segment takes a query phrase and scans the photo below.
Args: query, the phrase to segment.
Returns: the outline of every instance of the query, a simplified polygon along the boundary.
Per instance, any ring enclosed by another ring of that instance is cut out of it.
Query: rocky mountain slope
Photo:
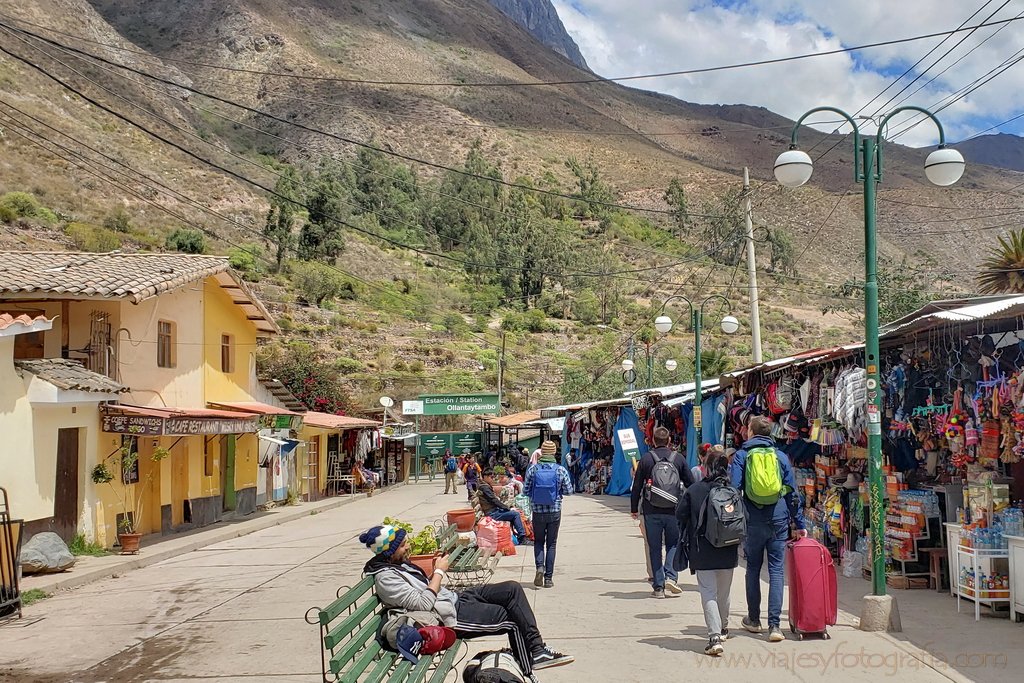
[[[526,29],[541,43],[570,60],[575,65],[584,69],[590,69],[574,40],[570,37],[550,0],[489,0],[492,4],[522,27]]]
[[[991,135],[985,135],[960,143],[956,146],[970,162],[1016,171],[1024,171],[1024,138],[1010,134],[1000,133]]]

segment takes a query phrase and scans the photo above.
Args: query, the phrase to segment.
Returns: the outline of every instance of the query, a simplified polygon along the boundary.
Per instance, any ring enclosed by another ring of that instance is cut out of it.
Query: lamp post
[[[685,301],[688,305],[690,310],[691,328],[694,333],[695,345],[695,386],[694,423],[695,429],[699,430],[701,425],[702,381],[701,350],[701,335],[703,328],[704,308],[710,301],[719,300],[725,303],[727,311],[731,311],[731,304],[727,298],[719,294],[714,294],[703,300],[699,306],[695,306],[687,297],[680,295],[673,296],[666,300],[663,305],[663,313],[654,320],[655,329],[661,334],[668,334],[674,326],[673,320],[664,311],[670,302],[677,299]],[[721,330],[727,334],[734,334],[739,328],[739,321],[730,314],[726,314],[721,321]],[[666,362],[666,367],[671,370],[675,368],[669,368]],[[676,361],[669,361],[674,365]]]
[[[853,178],[864,185],[865,293],[865,355],[867,394],[870,515],[872,542],[872,583],[874,596],[885,596],[884,516],[881,441],[881,399],[879,362],[877,260],[875,201],[876,186],[883,178],[883,136],[887,123],[894,115],[907,111],[915,111],[926,115],[936,124],[939,136],[939,148],[930,153],[925,162],[925,174],[930,182],[939,186],[949,186],[958,181],[964,172],[965,162],[960,152],[945,147],[944,130],[937,118],[928,110],[915,106],[899,107],[881,119],[876,135],[862,135],[855,120],[842,110],[828,106],[813,108],[797,120],[792,132],[790,149],[778,156],[773,172],[780,183],[789,188],[799,187],[808,181],[813,171],[812,161],[808,154],[797,148],[797,136],[802,122],[814,113],[831,112],[844,117],[853,128],[855,169]]]

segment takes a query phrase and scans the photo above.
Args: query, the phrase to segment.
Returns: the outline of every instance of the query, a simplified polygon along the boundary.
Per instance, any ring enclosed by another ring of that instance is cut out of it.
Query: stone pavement
[[[0,627],[0,681],[81,682],[203,681],[312,682],[319,680],[317,632],[302,619],[307,607],[329,603],[338,586],[354,584],[369,553],[355,540],[360,532],[389,514],[419,524],[428,523],[464,499],[442,495],[443,482],[411,485],[196,550],[134,571],[66,591],[28,608],[25,620]],[[734,629],[724,657],[712,660],[701,653],[707,637],[693,578],[685,575],[683,596],[659,601],[649,598],[640,539],[623,499],[578,495],[566,501],[554,590],[533,589],[532,549],[501,560],[495,580],[523,581],[550,645],[577,656],[576,664],[539,673],[543,683],[578,681],[634,681],[671,676],[728,682],[820,679],[824,675],[851,682],[890,678],[910,683],[940,681],[1019,681],[1024,662],[1021,645],[1024,626],[997,617],[973,621],[973,613],[958,615],[952,598],[927,591],[898,591],[906,633],[891,635],[861,633],[854,628],[859,601],[869,584],[861,579],[841,580],[841,623],[832,630],[833,639],[773,644]],[[739,615],[744,607],[742,570],[734,579],[733,613]],[[480,648],[500,648],[501,640],[477,641]]]

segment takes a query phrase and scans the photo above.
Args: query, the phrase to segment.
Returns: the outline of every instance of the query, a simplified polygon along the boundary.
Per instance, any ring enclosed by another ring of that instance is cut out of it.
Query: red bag
[[[830,638],[826,628],[837,623],[837,575],[830,552],[814,539],[804,538],[786,544],[786,565],[790,599],[789,608],[790,630],[802,639],[805,633],[820,633],[824,639]]]

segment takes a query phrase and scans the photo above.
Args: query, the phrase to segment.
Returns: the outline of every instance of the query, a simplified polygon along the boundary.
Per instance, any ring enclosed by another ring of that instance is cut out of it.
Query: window
[[[122,439],[121,461],[122,469],[121,476],[124,484],[133,484],[139,482],[138,444],[137,437],[124,435]]]
[[[176,364],[176,351],[175,347],[176,341],[176,327],[175,323],[164,321],[158,321],[158,327],[157,350],[157,362],[159,367],[166,368],[173,368]]]
[[[232,335],[224,334],[221,338],[221,370],[225,373],[233,373],[235,368],[234,357],[234,345]]]

